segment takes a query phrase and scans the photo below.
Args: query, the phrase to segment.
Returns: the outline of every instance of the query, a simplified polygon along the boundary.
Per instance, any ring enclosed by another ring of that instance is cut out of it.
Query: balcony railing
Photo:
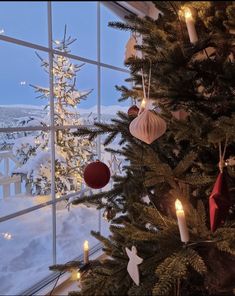
[[[4,198],[6,198],[20,194],[22,191],[22,183],[21,176],[17,175],[12,176],[11,171],[11,167],[12,163],[16,168],[18,166],[18,162],[14,155],[13,155],[11,151],[3,150],[5,151],[0,151],[0,164],[1,168],[0,175],[0,187],[2,187],[3,197]]]

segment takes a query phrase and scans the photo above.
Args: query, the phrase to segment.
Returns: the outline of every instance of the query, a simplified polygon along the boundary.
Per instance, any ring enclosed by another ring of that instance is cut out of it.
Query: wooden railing
[[[18,163],[16,158],[14,156],[11,151],[4,150],[6,151],[0,151],[0,163],[1,167],[3,164],[3,168],[0,172],[0,186],[2,186],[3,190],[2,189],[3,194],[3,198],[8,198],[6,197],[14,196],[20,193],[21,193],[21,176],[17,175],[11,175],[10,165],[11,161],[17,166]],[[10,185],[14,184],[13,185],[13,186]]]

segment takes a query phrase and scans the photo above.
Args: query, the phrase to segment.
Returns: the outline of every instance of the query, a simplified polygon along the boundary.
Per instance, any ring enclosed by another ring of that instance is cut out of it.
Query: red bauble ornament
[[[104,163],[98,160],[96,161],[91,163],[87,165],[84,171],[84,179],[87,185],[88,186],[94,189],[100,189],[107,185],[110,179],[110,171],[107,165]]]
[[[218,176],[216,181],[212,192],[209,199],[210,216],[210,220],[211,230],[213,232],[220,226],[224,223],[229,210],[230,204],[230,199],[229,192],[226,180],[226,175],[225,177],[224,173],[220,173]]]
[[[135,105],[131,106],[128,110],[128,116],[133,118],[138,116],[139,110],[139,108]]]

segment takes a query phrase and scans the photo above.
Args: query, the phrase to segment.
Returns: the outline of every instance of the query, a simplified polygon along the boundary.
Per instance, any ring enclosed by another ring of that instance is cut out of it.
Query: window
[[[62,263],[73,259],[82,253],[83,241],[88,240],[91,247],[98,243],[90,235],[91,230],[103,232],[107,231],[107,226],[101,218],[101,212],[81,205],[76,207],[71,206],[69,211],[65,200],[82,193],[90,193],[84,183],[71,181],[79,171],[80,163],[75,161],[75,157],[71,157],[73,161],[70,165],[70,181],[63,179],[60,170],[66,169],[63,160],[64,147],[69,143],[69,149],[76,152],[79,144],[70,137],[78,124],[93,124],[94,120],[108,120],[115,115],[114,110],[127,110],[127,103],[118,103],[119,94],[115,89],[115,85],[125,84],[124,79],[129,75],[123,64],[125,45],[129,37],[129,33],[117,31],[107,27],[109,21],[115,21],[119,18],[109,9],[101,3],[92,1],[82,2],[48,2],[44,1],[14,2],[1,1],[0,6],[0,50],[1,74],[0,117],[0,240],[3,259],[1,263],[0,276],[1,294],[6,295],[20,295],[32,285],[51,275],[48,266],[57,263]],[[63,89],[64,80],[58,69],[58,65],[67,76],[66,80],[73,90],[68,97],[71,101],[83,97],[69,120],[61,115],[59,108],[66,108],[60,100],[60,94],[64,91],[69,92],[67,86]],[[107,154],[98,140],[90,144],[90,155],[97,153],[99,158],[111,166],[111,172],[115,172],[117,166],[112,156]],[[68,39],[69,49],[64,51],[61,47],[65,35]],[[112,39],[118,43],[114,48]],[[74,43],[69,42],[75,37]],[[85,164],[89,158],[84,158]]]

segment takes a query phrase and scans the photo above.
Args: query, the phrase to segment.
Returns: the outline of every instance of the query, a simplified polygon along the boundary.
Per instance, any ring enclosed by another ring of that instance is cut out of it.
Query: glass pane
[[[51,179],[51,156],[49,139],[50,135],[48,132],[38,131],[31,132],[5,133],[0,133],[0,217],[31,207],[49,200],[51,199],[50,193]]]
[[[20,39],[33,43],[44,45],[48,46],[47,23],[47,5],[46,1],[0,1],[0,26],[1,34]]]
[[[83,245],[85,240],[87,240],[89,244],[89,249],[93,246],[99,242],[95,238],[91,236],[90,232],[91,230],[98,231],[99,229],[99,211],[92,207],[89,208],[84,205],[70,206],[69,212],[65,207],[64,201],[57,204],[57,263],[64,263],[77,257],[83,253]]]
[[[130,36],[130,33],[112,28],[108,27],[108,23],[112,21],[120,21],[120,19],[109,9],[103,5],[101,5],[101,61],[105,63],[110,64],[121,67],[124,67],[124,61],[125,47],[128,40]]]
[[[93,1],[80,1],[76,2],[68,1],[63,1],[59,2],[52,2],[53,12],[53,38],[55,43],[54,48],[60,47],[59,41],[62,41],[64,37],[65,25],[66,25],[67,38],[71,35],[71,40],[75,38],[77,40],[72,43],[70,47],[71,53],[80,56],[87,58],[97,60],[97,2]]]
[[[25,289],[29,288],[42,279],[50,274],[48,266],[52,265],[52,232],[51,217],[52,211],[50,206],[34,211],[28,214],[0,223],[1,258],[0,279],[1,295],[22,295],[22,293]]]
[[[94,154],[96,150],[96,144],[94,141],[90,141],[86,138],[82,137],[74,136],[75,128],[73,129],[65,129],[56,131],[56,147],[55,145],[56,153],[55,174],[56,178],[55,182],[56,192],[56,197],[63,195],[80,191],[84,183],[83,176],[84,170],[86,166],[93,158]]]
[[[87,63],[85,64],[73,59],[70,59],[59,55],[55,55],[54,62],[54,87],[55,99],[54,103],[55,109],[55,125],[63,126],[68,125],[90,124],[96,118],[97,108],[97,66],[92,65]]]
[[[48,55],[37,50],[37,55],[34,50],[24,47],[4,42],[0,42],[0,65],[1,63],[0,72],[0,87],[1,91],[0,98],[1,105],[0,106],[0,127],[9,127],[22,126],[24,121],[24,126],[42,126],[41,119],[44,118],[44,123],[47,119],[47,115],[49,111],[43,109],[48,103],[48,82],[49,80],[48,75],[42,65],[43,61],[39,60],[41,58],[46,61],[48,59]],[[36,90],[35,85],[44,87],[40,92],[35,93]],[[46,98],[38,98],[45,92]]]
[[[127,112],[128,109],[130,105],[130,101],[120,102],[118,102],[118,100],[121,96],[120,92],[116,90],[115,85],[121,86],[122,85],[129,86],[129,84],[125,82],[125,79],[129,77],[129,74],[114,70],[113,70],[106,68],[101,68],[101,105],[102,103],[101,110],[102,116],[101,116],[103,121],[108,121],[112,118],[115,117],[117,112],[120,111]]]

